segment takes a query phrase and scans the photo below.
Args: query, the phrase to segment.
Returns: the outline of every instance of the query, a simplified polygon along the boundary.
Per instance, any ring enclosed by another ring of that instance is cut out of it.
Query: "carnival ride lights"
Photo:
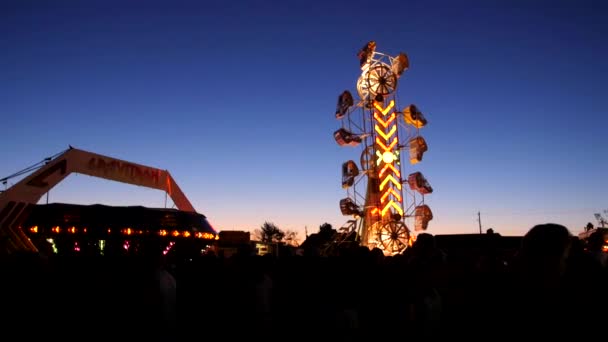
[[[148,236],[153,235],[157,235],[163,237],[167,237],[170,235],[173,237],[202,239],[207,240],[215,240],[219,239],[219,234],[215,234],[207,232],[191,232],[187,230],[172,230],[169,234],[169,230],[162,229],[157,231],[147,230],[138,230],[130,228],[125,228],[118,231],[121,235],[130,236],[144,235]],[[87,228],[80,229],[73,226],[65,229],[65,232],[72,234],[87,234]],[[45,229],[42,229],[38,226],[33,226],[29,228],[29,232],[33,234],[43,233]],[[54,234],[61,234],[64,230],[58,226],[50,227],[50,232]],[[113,229],[107,228],[107,234],[111,234]]]
[[[428,150],[427,142],[418,133],[428,123],[424,115],[415,105],[411,104],[399,111],[395,96],[399,79],[409,67],[409,60],[406,54],[401,53],[395,57],[376,51],[376,43],[370,40],[357,54],[362,72],[356,83],[359,99],[355,100],[351,92],[346,90],[339,95],[335,112],[336,119],[340,121],[342,127],[334,132],[334,138],[339,146],[361,147],[360,168],[352,159],[342,163],[342,187],[347,190],[347,197],[340,201],[340,209],[343,215],[352,216],[359,221],[359,236],[363,245],[382,248],[386,254],[400,253],[411,243],[412,239],[407,223],[412,220],[416,231],[426,230],[433,217],[431,210],[424,202],[424,195],[432,193],[433,189],[421,172],[412,172],[404,180],[400,151],[407,148],[410,164],[414,165],[422,161],[424,153]],[[409,189],[401,185],[408,182]],[[352,225],[353,219],[347,222]]]
[[[219,240],[219,234],[214,234],[206,232],[198,232],[192,233],[189,231],[182,231],[174,230],[170,235],[179,238],[193,238],[207,240]],[[146,230],[134,230],[130,228],[126,228],[118,231],[121,235],[127,236],[136,235],[158,235],[162,237],[168,237],[169,234],[167,230],[152,231]],[[84,228],[79,231],[76,227],[70,227],[64,231],[71,234],[86,233],[88,229]],[[46,238],[46,241],[52,246],[53,253],[58,254],[58,248],[53,238]],[[99,252],[103,255],[105,251],[106,240],[100,239],[98,243]],[[29,228],[29,232],[33,234],[43,233],[45,230],[41,229],[37,226],[33,226]],[[175,241],[170,241],[167,246],[163,251],[163,255],[167,255],[171,250],[175,244]],[[50,228],[50,232],[56,236],[62,232],[61,228],[58,226]],[[124,240],[122,246],[124,250],[129,251],[131,247],[131,240]],[[78,252],[82,251],[78,242],[78,241],[74,241],[73,251]],[[109,235],[113,231],[109,229],[107,231]]]

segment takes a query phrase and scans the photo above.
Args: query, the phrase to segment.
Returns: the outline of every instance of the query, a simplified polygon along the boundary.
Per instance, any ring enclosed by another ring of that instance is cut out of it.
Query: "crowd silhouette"
[[[534,226],[523,238],[520,249],[514,253],[505,253],[497,248],[498,234],[486,240],[484,247],[467,258],[454,257],[439,248],[432,234],[419,234],[413,246],[400,255],[384,256],[380,250],[361,247],[340,249],[337,256],[327,257],[309,255],[253,256],[244,251],[228,258],[209,254],[187,260],[168,262],[157,246],[137,255],[114,257],[86,256],[46,256],[25,254],[2,257],[3,326],[25,338],[57,338],[72,340],[87,338],[174,340],[215,339],[230,340],[245,338],[272,340],[313,339],[347,341],[380,340],[390,338],[402,340],[481,338],[486,339],[517,339],[561,337],[571,334],[582,338],[600,333],[607,299],[605,292],[607,281],[606,254],[601,251],[604,240],[600,233],[586,241],[573,237],[565,227],[554,223]]]

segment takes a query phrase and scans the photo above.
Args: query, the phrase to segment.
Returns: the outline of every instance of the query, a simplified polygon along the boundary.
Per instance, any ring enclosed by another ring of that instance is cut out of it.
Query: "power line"
[[[18,177],[25,174],[29,173],[42,167],[42,166],[47,164],[54,159],[68,150],[66,149],[50,157],[45,158],[42,160],[34,164],[14,173],[6,177],[0,179],[0,182],[6,186],[8,180],[12,178]]]

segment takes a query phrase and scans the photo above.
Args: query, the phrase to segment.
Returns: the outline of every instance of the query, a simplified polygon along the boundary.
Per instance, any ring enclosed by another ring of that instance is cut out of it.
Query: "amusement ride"
[[[361,72],[356,84],[357,99],[348,89],[339,94],[335,116],[342,126],[334,132],[335,141],[342,147],[354,147],[360,150],[359,161],[349,160],[342,164],[342,188],[346,189],[347,196],[339,201],[342,215],[353,217],[340,229],[346,233],[356,233],[360,244],[372,248],[380,248],[387,256],[403,252],[414,240],[411,227],[417,232],[426,230],[433,215],[430,207],[424,203],[424,196],[433,192],[432,187],[420,171],[410,170],[408,166],[419,165],[428,147],[426,141],[419,133],[427,124],[427,119],[413,103],[400,110],[397,101],[397,91],[398,83],[409,66],[408,55],[401,53],[395,57],[376,51],[376,42],[370,41],[358,53]]]

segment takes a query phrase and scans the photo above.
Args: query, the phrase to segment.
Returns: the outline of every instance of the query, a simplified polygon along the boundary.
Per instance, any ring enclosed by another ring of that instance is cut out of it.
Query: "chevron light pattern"
[[[396,212],[403,216],[403,208],[402,199],[400,192],[402,188],[401,181],[401,175],[398,167],[394,166],[398,158],[396,154],[399,142],[397,131],[397,124],[395,118],[396,114],[393,110],[394,106],[394,100],[391,100],[384,108],[381,102],[374,102],[374,129],[376,133],[375,146],[377,158],[376,163],[378,167],[379,189],[381,193],[381,205],[379,210],[383,218],[387,214]]]

